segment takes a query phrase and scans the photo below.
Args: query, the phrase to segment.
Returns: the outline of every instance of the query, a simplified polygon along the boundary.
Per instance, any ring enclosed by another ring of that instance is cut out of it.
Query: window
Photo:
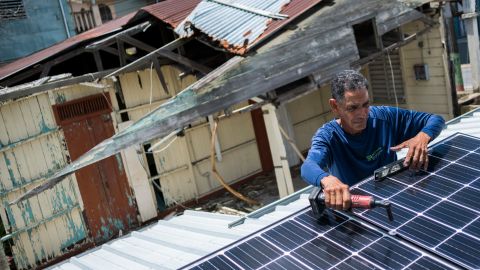
[[[394,50],[375,59],[369,65],[370,87],[374,103],[390,104],[401,103],[405,103],[405,98],[401,64],[399,50]],[[382,48],[386,48],[393,44],[399,42],[403,39],[400,29],[396,28],[382,35],[379,44]],[[392,71],[393,73],[393,79],[392,76]]]
[[[5,21],[26,18],[26,14],[23,2],[22,0],[0,0],[0,21]]]
[[[109,6],[103,4],[99,4],[99,10],[102,22],[103,23],[104,23],[113,19],[111,10],[110,10]]]

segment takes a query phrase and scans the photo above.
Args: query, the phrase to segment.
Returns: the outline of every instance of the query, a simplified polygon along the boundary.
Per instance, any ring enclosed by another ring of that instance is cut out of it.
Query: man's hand
[[[349,191],[349,187],[343,183],[335,176],[330,175],[325,177],[321,181],[321,183],[325,197],[325,203],[326,207],[331,208],[338,210],[349,210],[351,202],[351,197]]]
[[[408,152],[405,158],[404,165],[405,167],[410,166],[410,169],[417,171],[423,166],[424,170],[427,170],[428,166],[428,155],[427,146],[431,138],[430,136],[423,132],[419,132],[416,136],[396,146],[389,148],[394,151],[397,151],[403,148],[409,148]]]

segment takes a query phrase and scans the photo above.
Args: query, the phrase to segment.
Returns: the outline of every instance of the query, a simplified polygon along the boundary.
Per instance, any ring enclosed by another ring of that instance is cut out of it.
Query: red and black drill
[[[393,215],[390,202],[386,200],[375,200],[372,196],[364,195],[351,195],[351,209],[356,208],[371,209],[377,207],[381,207],[386,209],[387,215],[389,220],[393,222]],[[313,191],[309,194],[309,199],[313,214],[315,218],[320,219],[325,213],[326,208],[325,201],[325,196],[321,188],[315,187]]]

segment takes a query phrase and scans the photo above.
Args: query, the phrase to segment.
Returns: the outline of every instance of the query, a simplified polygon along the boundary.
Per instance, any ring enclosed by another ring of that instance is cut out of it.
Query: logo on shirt
[[[378,157],[383,151],[382,147],[378,147],[380,148],[377,148],[374,152],[369,155],[366,156],[366,158],[368,161],[372,161],[378,158]]]

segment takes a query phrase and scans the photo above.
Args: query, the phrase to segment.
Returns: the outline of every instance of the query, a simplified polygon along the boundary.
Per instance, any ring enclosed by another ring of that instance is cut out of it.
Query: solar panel
[[[289,217],[252,234],[185,267],[190,269],[449,269],[463,267],[478,268],[480,262],[480,139],[460,134],[456,134],[434,146],[430,151],[428,169],[415,173],[405,170],[380,182],[373,181],[373,177],[362,182],[352,188],[352,194],[367,194],[379,199],[388,199],[393,205],[394,221],[388,220],[384,209],[354,210],[354,215],[334,211],[318,220],[314,218],[309,207],[293,214]]]
[[[186,267],[190,269],[353,269],[419,269],[426,266],[431,266],[437,269],[453,269],[431,255],[396,239],[373,227],[369,226],[361,221],[341,213],[333,212],[319,220],[315,219],[311,210],[307,208],[278,223],[268,227],[249,236]]]
[[[407,170],[387,178],[381,182],[375,182],[369,179],[354,187],[352,193],[359,192],[372,195],[377,198],[387,199],[392,202],[395,221],[391,222],[384,218],[385,214],[383,209],[375,209],[355,213],[360,217],[385,229],[392,235],[397,235],[464,267],[477,269],[480,264],[480,156],[480,139],[462,134],[456,134],[437,144],[430,151],[430,163],[427,170],[416,173]]]

